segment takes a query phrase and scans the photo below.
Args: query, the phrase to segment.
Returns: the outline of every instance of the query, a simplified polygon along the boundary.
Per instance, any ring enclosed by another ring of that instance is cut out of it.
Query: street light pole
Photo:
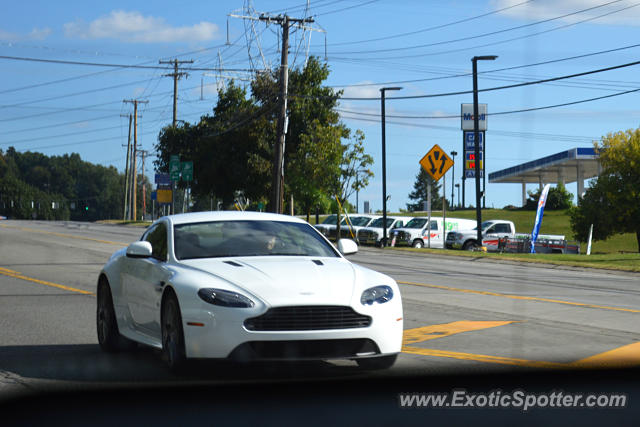
[[[454,164],[452,168],[452,185],[451,202],[452,210],[455,209],[454,199],[454,195],[455,175],[455,157],[458,153],[456,151],[452,151],[451,154],[453,158],[453,162]]]
[[[474,144],[475,166],[475,181],[476,201],[477,241],[478,245],[482,246],[482,230],[481,228],[482,218],[480,202],[481,202],[480,185],[480,171],[479,128],[478,105],[477,69],[477,61],[482,60],[494,60],[498,57],[494,55],[488,56],[475,56],[472,58],[473,72],[473,106],[474,112],[473,116],[474,120]],[[484,158],[481,160],[484,162]]]
[[[381,242],[383,249],[387,241],[387,211],[386,206],[387,202],[386,185],[386,147],[385,112],[385,91],[390,90],[396,91],[403,89],[400,87],[384,87],[380,88],[381,96],[381,119],[382,141],[382,165],[383,207],[383,237]]]
[[[456,189],[457,187],[458,193],[458,207],[460,203],[460,184],[455,184]]]

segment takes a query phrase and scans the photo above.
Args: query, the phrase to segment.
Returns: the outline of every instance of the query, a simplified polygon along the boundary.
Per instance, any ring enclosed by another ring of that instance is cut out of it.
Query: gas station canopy
[[[489,174],[489,183],[521,183],[523,190],[523,205],[526,201],[526,183],[536,183],[541,186],[546,183],[571,183],[577,181],[579,195],[584,194],[584,180],[592,178],[598,175],[600,171],[600,164],[594,148],[574,148],[561,152],[498,171]]]

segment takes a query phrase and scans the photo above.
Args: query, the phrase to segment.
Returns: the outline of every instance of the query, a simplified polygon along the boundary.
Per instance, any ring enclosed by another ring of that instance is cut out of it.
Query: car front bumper
[[[367,327],[343,329],[288,331],[253,331],[246,328],[243,322],[249,318],[259,316],[268,310],[264,305],[261,310],[215,307],[207,305],[199,309],[183,309],[183,326],[187,358],[226,358],[268,360],[340,359],[399,353],[401,351],[403,327],[401,300],[398,296],[387,303],[368,306],[351,306],[356,312],[372,317],[371,324]]]

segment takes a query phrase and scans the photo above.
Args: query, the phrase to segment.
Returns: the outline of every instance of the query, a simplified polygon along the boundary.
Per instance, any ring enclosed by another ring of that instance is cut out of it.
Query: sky
[[[497,54],[496,61],[478,61],[478,86],[480,90],[599,70],[640,61],[640,1],[624,0],[405,0],[351,0],[155,1],[55,2],[26,0],[6,3],[0,19],[0,147],[56,155],[76,152],[86,161],[113,166],[124,172],[129,114],[133,112],[129,99],[149,101],[139,106],[138,144],[150,153],[144,171],[153,180],[153,148],[161,128],[172,123],[172,80],[161,61],[180,59],[188,76],[179,81],[178,119],[194,123],[214,108],[218,89],[230,78],[246,83],[253,70],[279,67],[279,26],[254,20],[262,13],[285,14],[295,18],[313,18],[314,22],[291,30],[290,66],[302,66],[309,54],[327,61],[331,71],[327,84],[345,92],[338,109],[346,126],[365,131],[365,150],[374,157],[374,177],[358,196],[360,211],[367,200],[373,210],[382,209],[380,87],[400,86],[402,90],[386,94],[387,193],[391,212],[405,208],[423,157],[435,143],[448,152],[458,152],[452,172],[446,173],[447,197],[451,198],[452,178],[459,184],[462,173],[462,132],[460,128],[460,103],[472,103],[472,94],[445,95],[472,90],[471,57]],[[639,64],[557,81],[479,92],[479,102],[489,104],[485,167],[488,173],[576,147],[590,147],[608,133],[639,127],[638,92],[623,93],[640,89]],[[520,184],[487,184],[486,207],[522,204]],[[473,182],[467,179],[466,205],[476,200]],[[566,188],[576,194],[575,182]]]

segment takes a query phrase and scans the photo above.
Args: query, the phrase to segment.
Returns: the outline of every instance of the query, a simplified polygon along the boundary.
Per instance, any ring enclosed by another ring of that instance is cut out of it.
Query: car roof
[[[293,216],[270,213],[249,211],[209,211],[207,212],[199,212],[171,215],[163,217],[158,220],[167,220],[174,225],[191,223],[195,223],[215,221],[230,221],[237,220],[260,221],[275,221],[301,223],[307,222]]]

